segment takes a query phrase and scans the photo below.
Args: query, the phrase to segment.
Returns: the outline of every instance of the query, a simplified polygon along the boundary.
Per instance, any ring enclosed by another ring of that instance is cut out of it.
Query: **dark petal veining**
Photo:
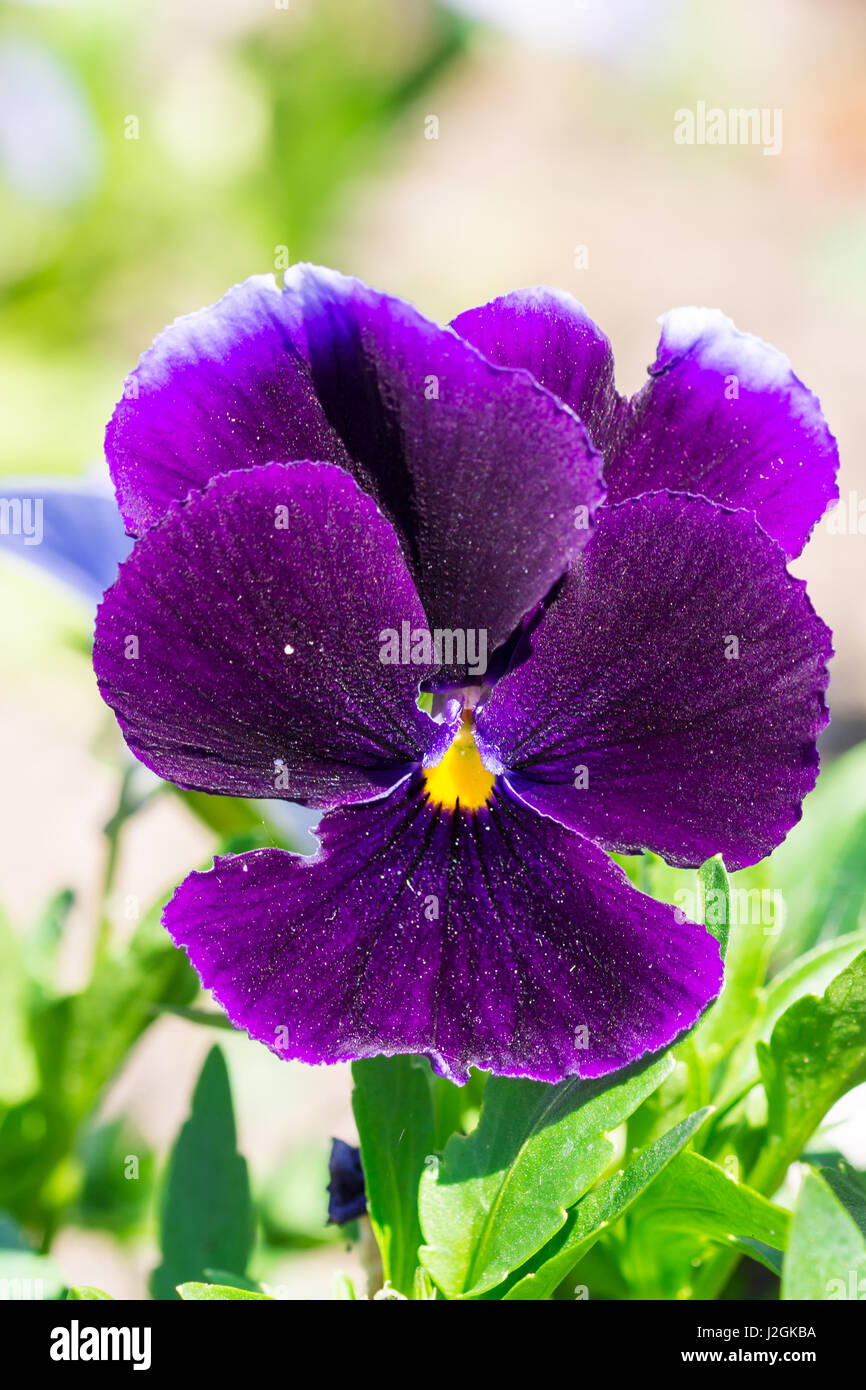
[[[374,796],[400,779],[407,767],[434,756],[449,733],[416,707],[417,682],[430,672],[416,665],[384,665],[380,659],[382,630],[424,626],[424,615],[391,526],[347,473],[329,464],[271,464],[222,476],[186,504],[175,504],[164,521],[139,540],[98,611],[93,659],[103,698],[114,708],[130,748],[148,767],[181,786],[234,795],[304,799],[317,808]]]
[[[165,910],[164,923],[235,1024],[282,1056],[317,1063],[405,1052],[427,1054],[439,1072],[463,1083],[471,1066],[554,1082],[567,1075],[600,1076],[668,1045],[695,1021],[722,985],[717,944],[705,930],[632,888],[621,870],[590,842],[528,808],[501,786],[488,807],[472,815],[435,808],[425,796],[423,778],[416,774],[381,800],[332,812],[320,823],[321,850],[312,860],[270,849],[217,860],[212,871],[189,875]]]
[[[235,288],[216,305],[175,322],[144,356],[108,429],[107,452],[127,523],[138,532],[152,524],[170,504],[224,471],[281,459],[313,457],[333,461],[351,471],[394,523],[432,628],[484,631],[489,652],[505,640],[563,572],[590,535],[593,510],[602,499],[601,461],[573,413],[525,374],[494,366],[456,334],[425,319],[414,307],[334,272],[300,264],[287,273],[284,291],[263,276]],[[466,673],[457,665],[449,674],[459,680]]]
[[[508,769],[508,781],[531,806],[561,820],[612,850],[654,850],[676,865],[696,866],[720,851],[732,870],[756,862],[776,846],[799,818],[801,800],[814,784],[818,766],[816,738],[828,719],[824,698],[831,636],[806,598],[804,583],[788,575],[782,552],[746,513],[680,494],[657,493],[603,509],[596,534],[532,637],[532,657],[500,683],[477,716],[477,740],[489,767]]]

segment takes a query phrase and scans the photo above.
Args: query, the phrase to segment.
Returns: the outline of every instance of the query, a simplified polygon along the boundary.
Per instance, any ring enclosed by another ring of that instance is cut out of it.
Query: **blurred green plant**
[[[61,100],[81,114],[79,140],[93,145],[89,175],[73,197],[36,196],[33,177],[23,185],[1,158],[13,140],[0,140],[0,364],[12,409],[0,421],[4,453],[0,472],[73,472],[100,454],[101,429],[140,348],[183,307],[192,311],[253,271],[280,270],[295,259],[327,259],[328,237],[339,224],[346,187],[382,163],[425,90],[461,53],[468,30],[467,22],[428,0],[317,0],[316,5],[251,9],[229,26],[215,25],[211,7],[186,8],[169,63],[158,46],[173,42],[172,16],[155,31],[146,8],[91,1],[88,5],[0,11],[0,46],[13,43],[59,74],[45,97],[41,121],[17,119],[13,143],[31,140],[21,157],[22,168],[45,165],[42,182],[68,176],[70,158],[36,140],[43,127],[56,130],[55,143],[73,136]]]
[[[860,747],[827,768],[794,834],[821,856],[821,875],[845,886],[846,911],[816,925],[814,901],[802,897],[802,860],[787,849],[729,879],[717,859],[694,875],[648,856],[622,861],[643,890],[698,914],[727,949],[725,989],[697,1027],[666,1056],[623,1077],[553,1087],[474,1074],[467,1088],[453,1087],[419,1058],[381,1058],[354,1064],[354,1104],[366,1177],[370,1228],[379,1246],[381,1297],[517,1300],[572,1297],[588,1285],[596,1298],[713,1298],[749,1289],[756,1277],[738,1269],[742,1258],[783,1296],[831,1297],[833,1273],[809,1284],[810,1253],[822,1240],[849,1253],[859,1271],[864,1191],[820,1132],[835,1101],[866,1079],[866,876],[855,835],[826,831],[826,810],[864,763]],[[142,1229],[152,1180],[153,1160],[122,1122],[98,1123],[98,1099],[149,1022],[166,1010],[196,1026],[228,1026],[221,1011],[190,1007],[198,982],[149,912],[123,950],[102,930],[90,983],[75,995],[54,989],[56,955],[73,901],[61,892],[23,938],[1,927],[4,1044],[10,1063],[0,1079],[0,1204],[14,1220],[0,1246],[0,1278],[41,1278],[60,1297],[62,1279],[46,1257],[53,1234],[64,1220],[124,1233]],[[159,1298],[210,1299],[262,1293],[248,1266],[266,1276],[286,1253],[338,1239],[325,1225],[325,1143],[290,1154],[254,1197],[236,1149],[228,1078],[218,1050],[209,1056],[166,1172],[162,1210],[163,1256],[152,1287]],[[257,808],[233,801],[228,822],[219,798],[206,798],[209,820],[232,844],[271,834]],[[821,1150],[821,1169],[805,1185],[793,1218],[775,1199],[791,1164]],[[107,836],[118,835],[144,802],[125,785]],[[786,933],[818,943],[780,969]],[[125,1185],[120,1173],[128,1155],[136,1153],[142,1185]],[[808,904],[809,929],[784,905]],[[363,1297],[344,1279],[336,1296]]]

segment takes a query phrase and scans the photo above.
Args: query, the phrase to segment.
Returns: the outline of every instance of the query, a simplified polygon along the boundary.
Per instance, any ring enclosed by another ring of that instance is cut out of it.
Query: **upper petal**
[[[654,850],[676,865],[696,866],[720,851],[732,870],[759,860],[780,842],[800,816],[800,803],[817,776],[816,737],[828,719],[824,698],[831,647],[829,630],[813,612],[802,582],[788,575],[782,552],[746,511],[732,511],[698,498],[659,492],[602,509],[597,532],[533,636],[531,657],[502,681],[476,716],[477,743],[490,766],[509,769],[508,779],[525,800],[615,850]]]
[[[348,468],[394,522],[432,627],[485,630],[490,651],[504,641],[562,573],[589,535],[592,511],[603,495],[600,461],[575,415],[525,374],[497,368],[450,329],[434,325],[410,305],[330,271],[302,265],[288,271],[283,292],[264,276],[236,288],[217,305],[175,323],[146,354],[108,430],[107,450],[127,519],[138,529],[151,523],[168,504],[222,471],[278,458],[314,457],[332,460]]]
[[[567,402],[587,425],[595,445],[604,452],[608,502],[659,489],[689,492],[754,511],[765,530],[793,557],[801,551],[814,525],[837,495],[838,452],[816,397],[797,378],[786,355],[756,337],[739,331],[720,311],[690,308],[674,310],[664,316],[657,355],[645,387],[627,402],[615,391],[613,357],[609,342],[578,303],[565,293],[544,289],[518,291],[458,317],[453,326],[495,362],[527,368],[536,379]]]
[[[326,419],[311,384],[308,366],[299,349],[303,338],[298,301],[280,291],[273,275],[258,275],[238,284],[209,308],[180,317],[155,339],[126,383],[106,432],[106,454],[123,516],[130,533],[138,536],[162,517],[173,500],[181,501],[219,474],[280,459],[315,459],[347,464],[345,449]]]
[[[382,630],[424,626],[424,615],[391,526],[345,472],[327,464],[274,464],[224,475],[186,504],[175,504],[164,521],[139,540],[98,611],[93,660],[103,698],[114,708],[131,751],[157,773],[185,787],[228,794],[306,799],[319,807],[378,794],[401,778],[407,767],[433,754],[447,734],[416,706],[417,682],[428,672],[416,665],[382,664]]]
[[[718,947],[709,934],[670,908],[633,890],[621,870],[590,842],[529,810],[501,786],[488,807],[473,814],[452,813],[430,805],[418,774],[380,801],[332,812],[319,825],[322,848],[312,860],[271,849],[217,860],[211,872],[190,874],[165,910],[164,923],[234,1022],[282,1056],[318,1063],[397,1053],[427,1053],[439,1071],[462,1083],[472,1066],[554,1082],[568,1075],[597,1077],[668,1045],[694,1022],[722,985]]]
[[[737,331],[731,320],[716,310],[685,308],[664,315],[657,356],[645,387],[630,400],[615,444],[605,457],[605,476],[612,502],[658,488],[698,493],[724,503],[753,510],[764,529],[779,542],[790,558],[800,553],[812,529],[837,494],[838,450],[815,395],[802,384],[783,353],[755,336]]]
[[[541,286],[515,291],[456,317],[451,326],[496,364],[527,369],[535,379],[569,405],[586,424],[596,447],[605,452],[625,403],[615,390],[613,352],[609,341],[579,302],[566,292]]]

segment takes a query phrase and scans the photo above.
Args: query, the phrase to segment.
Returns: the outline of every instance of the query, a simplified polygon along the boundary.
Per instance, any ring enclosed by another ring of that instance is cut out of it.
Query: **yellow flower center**
[[[496,777],[483,766],[476,744],[473,731],[473,714],[469,711],[463,711],[461,727],[440,763],[424,772],[426,790],[431,801],[450,809],[476,810],[488,804]]]

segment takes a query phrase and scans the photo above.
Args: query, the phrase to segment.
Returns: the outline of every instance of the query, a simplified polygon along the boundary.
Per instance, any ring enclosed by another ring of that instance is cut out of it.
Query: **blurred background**
[[[35,0],[0,7],[0,493],[61,491],[79,525],[79,553],[59,555],[51,537],[22,558],[14,537],[1,537],[2,676],[0,710],[2,909],[13,937],[56,937],[58,983],[72,991],[88,979],[95,951],[125,947],[148,911],[219,844],[259,843],[263,834],[303,844],[300,824],[269,827],[263,813],[221,822],[223,812],[136,781],[92,676],[87,653],[97,590],[108,581],[122,542],[104,493],[103,431],[128,370],[167,321],[217,299],[236,280],[304,258],[331,265],[412,300],[438,320],[518,286],[545,282],[572,291],[613,340],[620,389],[636,390],[655,351],[658,314],[682,303],[715,306],[785,351],[822,402],[841,449],[844,520],[820,525],[797,569],[836,636],[829,757],[866,735],[866,633],[860,499],[866,499],[864,351],[866,332],[866,9],[860,0],[364,0]],[[328,1137],[353,1138],[348,1071],[285,1065],[245,1039],[163,1014],[142,1024],[135,1046],[109,1086],[88,1142],[49,1171],[38,1210],[64,1211],[52,1256],[68,1280],[140,1297],[155,1259],[152,1208],[167,1149],[188,1111],[193,1084],[214,1038],[223,1042],[232,1080],[239,1135],[263,1218],[257,1272],[291,1297],[329,1297],[335,1270],[357,1268],[357,1253],[325,1221]],[[697,104],[782,111],[782,148],[676,144],[674,112]],[[117,1180],[122,1155],[141,1157],[138,1184]]]

